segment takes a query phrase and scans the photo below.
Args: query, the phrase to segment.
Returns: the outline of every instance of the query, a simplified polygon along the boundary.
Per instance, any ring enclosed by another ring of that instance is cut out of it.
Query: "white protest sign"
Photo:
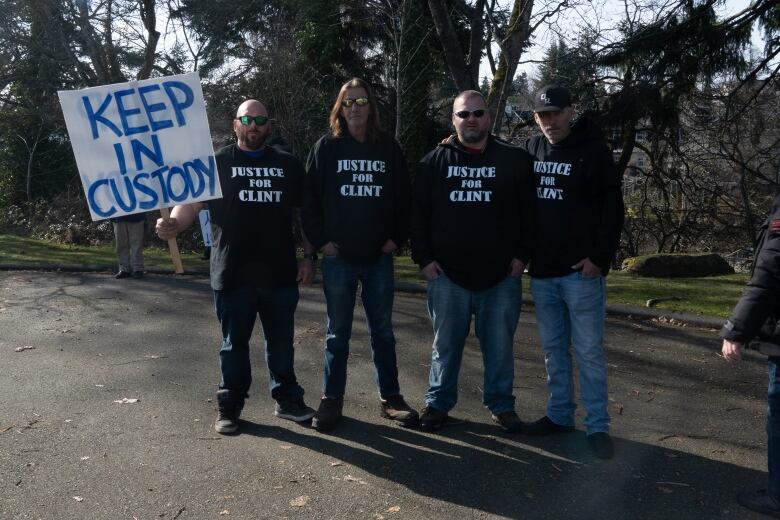
[[[211,232],[210,215],[209,210],[205,209],[199,212],[199,218],[204,245],[206,247],[212,247],[213,243],[213,237]]]
[[[96,87],[75,91],[58,91],[67,127],[92,218],[97,220],[222,197],[199,77],[197,73],[179,75]]]

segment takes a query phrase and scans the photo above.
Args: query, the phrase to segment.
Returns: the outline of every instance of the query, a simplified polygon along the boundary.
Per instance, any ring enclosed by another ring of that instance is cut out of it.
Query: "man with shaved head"
[[[222,340],[219,352],[221,375],[217,396],[218,415],[214,429],[223,435],[238,431],[238,420],[251,384],[249,341],[258,315],[263,329],[271,395],[276,401],[275,416],[303,423],[315,414],[303,401],[304,390],[297,382],[294,370],[294,316],[299,296],[297,283],[310,283],[314,272],[311,245],[304,243],[304,259],[297,263],[292,223],[302,198],[304,171],[302,164],[293,156],[265,145],[273,127],[265,107],[258,100],[247,100],[240,105],[232,124],[238,142],[222,148],[215,154],[223,198],[206,202],[175,206],[169,219],[158,219],[156,229],[161,239],[170,239],[194,223],[201,208],[207,207],[210,211],[213,240],[210,261],[211,281],[217,315],[221,325]]]

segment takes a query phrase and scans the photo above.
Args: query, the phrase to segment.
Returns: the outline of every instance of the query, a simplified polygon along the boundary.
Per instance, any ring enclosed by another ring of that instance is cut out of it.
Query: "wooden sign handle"
[[[183,274],[184,271],[178,246],[175,238],[172,238],[167,241],[168,243],[170,253],[174,268],[176,274]],[[166,220],[170,218],[170,212],[169,208],[161,208],[160,211],[162,218]]]

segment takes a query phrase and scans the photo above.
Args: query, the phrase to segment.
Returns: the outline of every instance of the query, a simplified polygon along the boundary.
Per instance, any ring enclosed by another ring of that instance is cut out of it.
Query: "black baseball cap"
[[[567,88],[556,85],[546,85],[537,92],[534,97],[534,103],[533,112],[559,111],[566,107],[571,106],[571,93]]]

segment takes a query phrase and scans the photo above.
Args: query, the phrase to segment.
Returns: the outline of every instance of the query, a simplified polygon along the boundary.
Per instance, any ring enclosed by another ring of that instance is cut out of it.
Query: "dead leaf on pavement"
[[[385,512],[390,513],[395,513],[400,512],[400,506],[392,506]]]
[[[306,505],[310,500],[310,496],[300,496],[290,501],[290,505],[294,507],[302,507]]]
[[[365,486],[366,482],[364,480],[350,475],[346,475],[343,479],[343,480],[352,482],[356,482],[360,484],[364,484]]]

